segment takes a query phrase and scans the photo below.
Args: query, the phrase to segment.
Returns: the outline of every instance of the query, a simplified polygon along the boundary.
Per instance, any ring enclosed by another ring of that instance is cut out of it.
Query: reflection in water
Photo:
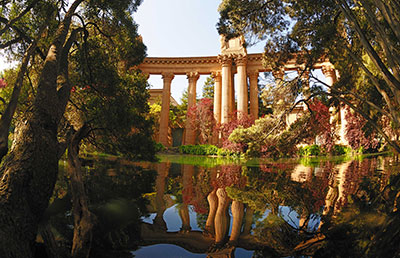
[[[175,200],[182,200],[178,207],[182,225],[181,230],[176,232],[162,232],[154,225],[146,225],[147,231],[142,235],[145,245],[160,243],[168,243],[180,246],[194,253],[207,253],[209,257],[233,257],[237,247],[255,251],[253,257],[304,255],[313,255],[327,241],[323,226],[325,221],[329,221],[328,227],[332,226],[331,219],[336,218],[342,209],[347,206],[352,195],[358,194],[360,184],[364,178],[376,174],[378,166],[377,159],[364,159],[363,161],[355,160],[337,164],[332,162],[320,162],[314,166],[291,163],[278,163],[264,164],[259,167],[249,167],[241,165],[221,165],[211,168],[207,168],[190,165],[181,165],[181,176],[176,177],[174,183],[183,185],[181,193],[175,191],[167,194],[175,195]],[[202,232],[190,229],[189,212],[199,212],[207,215],[205,221],[199,221]],[[207,200],[208,207],[205,211],[198,199]],[[387,178],[388,172],[379,176],[381,183]],[[380,169],[382,169],[382,158],[380,158]],[[159,175],[165,173],[159,170]],[[153,233],[157,231],[157,238]],[[190,206],[193,210],[189,211]]]
[[[388,257],[399,252],[397,245],[389,245],[395,241],[400,241],[398,210],[400,203],[400,177],[397,171],[397,164],[392,157],[381,157],[360,160],[336,161],[307,161],[265,162],[259,166],[208,162],[207,166],[180,164],[168,161],[150,165],[157,173],[128,165],[99,163],[89,170],[85,179],[92,211],[98,219],[95,229],[92,257],[144,257],[153,250],[173,250],[164,244],[179,246],[193,254],[201,254],[208,257],[283,257],[291,256],[335,257]],[[60,180],[56,188],[56,194],[48,213],[48,223],[59,238],[67,239],[71,232],[71,214],[67,211],[71,208],[62,204],[69,198],[67,184]],[[170,226],[174,215],[180,227],[174,229]],[[135,252],[130,252],[138,247],[147,247]],[[168,251],[162,255],[168,257]]]

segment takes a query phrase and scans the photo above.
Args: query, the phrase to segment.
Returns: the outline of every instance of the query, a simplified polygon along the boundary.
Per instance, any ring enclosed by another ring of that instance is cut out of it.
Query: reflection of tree
[[[90,257],[133,257],[127,250],[134,250],[138,247],[140,232],[140,217],[146,215],[146,200],[142,197],[143,193],[152,191],[152,187],[155,177],[155,173],[135,166],[123,166],[116,163],[110,163],[97,161],[95,167],[87,171],[84,176],[84,182],[88,193],[90,211],[94,213],[97,219],[93,231],[93,241]],[[67,248],[71,243],[73,229],[71,227],[73,219],[70,212],[70,196],[68,186],[65,181],[66,179],[61,175],[57,183],[52,201],[47,211],[40,234],[47,239],[52,238],[57,240],[57,246]]]
[[[326,236],[327,240],[323,245],[316,253],[314,257],[399,257],[400,251],[398,244],[400,240],[400,224],[399,213],[396,209],[396,197],[400,191],[400,175],[398,172],[398,165],[387,168],[389,173],[393,173],[388,181],[388,175],[382,171],[373,169],[376,161],[374,158],[373,160],[353,161],[346,173],[345,182],[343,185],[347,207],[342,207],[343,202],[340,203],[340,212],[337,211],[335,218],[328,217],[324,226],[320,229]],[[354,181],[349,180],[354,177]]]
[[[174,232],[168,232],[156,229],[156,225],[144,225],[144,244],[167,243],[175,244],[193,252],[208,252],[209,257],[229,257],[237,247],[247,248],[256,251],[253,257],[273,257],[297,255],[311,255],[317,257],[361,257],[367,252],[373,254],[383,254],[375,246],[382,246],[387,249],[383,243],[391,241],[390,237],[398,241],[398,227],[400,223],[395,215],[399,211],[392,209],[400,207],[400,176],[390,178],[382,170],[376,171],[377,162],[373,158],[340,163],[321,161],[312,163],[314,167],[289,163],[266,163],[261,168],[234,165],[213,167],[208,169],[198,167],[191,172],[174,177],[174,184],[180,187],[169,188],[170,194],[177,195],[180,190],[182,204],[197,206],[198,211],[208,206],[208,216],[198,215],[201,219],[200,224],[205,224],[203,232],[190,229]],[[231,235],[229,232],[229,214],[232,215],[232,226]],[[190,225],[187,219],[181,214],[182,224]],[[298,220],[293,219],[293,214],[298,214]],[[207,205],[199,201],[207,199]],[[319,216],[323,222],[318,226]],[[396,252],[397,247],[389,247]],[[388,257],[386,252],[386,256],[376,255],[376,257]],[[390,232],[390,236],[383,232]]]

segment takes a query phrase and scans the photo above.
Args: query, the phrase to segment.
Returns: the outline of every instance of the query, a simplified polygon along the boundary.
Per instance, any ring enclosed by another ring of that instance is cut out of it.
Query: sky
[[[147,56],[152,57],[178,57],[201,56],[217,56],[220,52],[220,41],[216,26],[219,18],[218,7],[222,0],[143,0],[143,2],[139,7],[137,12],[133,14],[133,18],[139,26],[138,29],[147,48]],[[171,95],[179,102],[183,92],[188,86],[188,82],[185,75],[179,75],[174,78],[171,85]],[[161,75],[151,75],[149,79],[152,88],[163,88]],[[259,53],[263,52],[263,42],[260,43],[247,49],[248,53]],[[201,90],[207,75],[201,75],[197,83],[197,95],[201,97]],[[3,58],[0,57],[0,71],[4,68]]]
[[[144,0],[137,12],[133,15],[134,19],[139,25],[139,31],[147,48],[147,57],[176,57],[215,56],[220,53],[220,41],[216,26],[219,18],[218,7],[221,1],[219,0]],[[178,75],[172,80],[171,89],[171,94],[179,103],[183,90],[188,87],[188,82],[185,75]],[[161,76],[153,75],[148,79],[153,88],[162,88],[162,80]],[[197,83],[197,95],[201,97],[201,90],[207,75],[201,75]],[[249,53],[261,53],[263,49],[262,43],[247,49]]]

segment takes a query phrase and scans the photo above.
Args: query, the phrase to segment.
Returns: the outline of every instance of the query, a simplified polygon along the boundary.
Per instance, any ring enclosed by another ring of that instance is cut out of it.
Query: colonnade
[[[220,55],[208,57],[166,58],[151,57],[147,58],[139,67],[143,72],[150,75],[155,74],[161,74],[163,81],[162,108],[160,118],[159,137],[158,141],[165,146],[171,146],[168,136],[169,114],[171,90],[171,83],[176,75],[186,75],[188,82],[188,110],[196,104],[196,92],[197,82],[200,75],[211,75],[214,79],[214,107],[213,111],[216,122],[221,124],[229,122],[232,114],[236,111],[239,118],[243,115],[250,115],[253,119],[258,119],[258,105],[259,101],[258,82],[259,72],[271,72],[277,81],[284,80],[285,71],[297,71],[303,81],[308,83],[309,70],[305,70],[304,65],[297,64],[295,60],[289,61],[285,66],[278,70],[272,71],[271,67],[265,67],[262,63],[262,54],[248,54],[243,47],[234,42],[232,49],[223,47]],[[334,67],[328,60],[323,60],[313,66],[313,69],[321,69],[326,79],[326,83],[331,86],[336,81],[337,77]],[[196,136],[191,120],[187,119],[185,129],[183,144],[195,144]],[[234,74],[238,75],[234,81]]]

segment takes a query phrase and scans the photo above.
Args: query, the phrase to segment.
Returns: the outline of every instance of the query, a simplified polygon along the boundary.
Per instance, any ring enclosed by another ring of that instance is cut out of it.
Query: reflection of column
[[[239,118],[245,114],[247,115],[248,113],[248,96],[247,75],[246,67],[247,61],[247,57],[242,55],[238,55],[236,58],[237,71],[238,77],[238,85],[237,104],[238,118]]]
[[[297,182],[301,183],[309,181],[312,179],[312,175],[313,171],[312,167],[307,167],[301,164],[297,164],[292,173],[291,174],[291,180]]]
[[[207,196],[207,200],[209,204],[209,211],[205,226],[205,230],[204,235],[208,236],[209,237],[213,237],[215,233],[214,224],[215,217],[217,209],[218,203],[217,195],[216,194],[216,190],[214,190]]]
[[[343,209],[343,204],[346,203],[347,197],[348,199],[348,194],[352,194],[347,192],[346,193],[345,185],[348,184],[347,174],[349,173],[349,168],[352,163],[357,161],[349,161],[344,163],[343,163],[336,166],[338,170],[337,180],[338,184],[337,186],[338,191],[337,202],[335,203],[334,210],[334,214],[336,214],[341,211],[342,207]]]
[[[245,235],[249,235],[251,232],[253,222],[253,218],[254,210],[249,206],[247,206],[246,209],[246,211],[244,219],[243,233],[242,233],[245,237]]]
[[[157,172],[158,174],[156,180],[156,208],[157,214],[153,221],[153,223],[163,230],[167,230],[166,222],[164,221],[163,216],[164,212],[166,209],[165,200],[164,202],[165,182],[166,178],[168,174],[169,167],[169,163],[160,163],[158,164],[157,165]]]
[[[232,60],[230,57],[226,56],[219,56],[219,60],[222,65],[222,79],[221,84],[222,82],[221,107],[221,123],[227,123],[229,119],[229,102],[230,104],[229,94],[231,82]]]
[[[164,73],[163,75],[162,73],[163,83],[164,83],[162,97],[162,105],[160,117],[159,141],[161,143],[165,146],[170,146],[168,138],[169,117],[170,101],[170,93],[171,83],[174,76],[172,73]]]
[[[213,71],[212,76],[214,79],[214,110],[214,117],[217,123],[220,123],[221,121],[221,72],[217,71],[219,72],[214,72]]]
[[[190,220],[188,206],[187,204],[183,203],[179,208],[179,215],[181,219],[182,223],[182,226],[180,232],[185,233],[189,233],[191,229],[190,222]]]
[[[259,105],[258,96],[258,78],[259,74],[258,71],[252,71],[247,75],[249,76],[250,86],[250,115],[251,115],[253,119],[258,119],[258,108],[259,110],[258,103]]]
[[[190,221],[188,207],[187,203],[193,198],[193,180],[192,180],[194,172],[194,166],[192,165],[183,165],[182,168],[182,180],[183,188],[182,192],[183,202],[180,208],[179,209],[179,213],[182,223],[182,229],[181,227],[182,232],[189,232],[191,228],[190,225]]]
[[[196,101],[196,87],[197,81],[199,78],[199,74],[196,72],[191,72],[186,74],[189,82],[188,95],[188,111],[195,105]],[[185,144],[195,144],[195,131],[192,125],[191,119],[187,115],[186,124]]]
[[[234,242],[236,242],[238,239],[239,238],[241,229],[244,212],[244,204],[238,201],[234,200],[232,201],[231,210],[233,219],[232,222],[232,227],[231,234],[229,240],[229,241]]]
[[[229,216],[227,210],[227,208],[229,204],[229,198],[223,188],[219,188],[216,193],[218,198],[218,205],[215,217],[215,243],[222,243],[225,238],[228,231]]]

